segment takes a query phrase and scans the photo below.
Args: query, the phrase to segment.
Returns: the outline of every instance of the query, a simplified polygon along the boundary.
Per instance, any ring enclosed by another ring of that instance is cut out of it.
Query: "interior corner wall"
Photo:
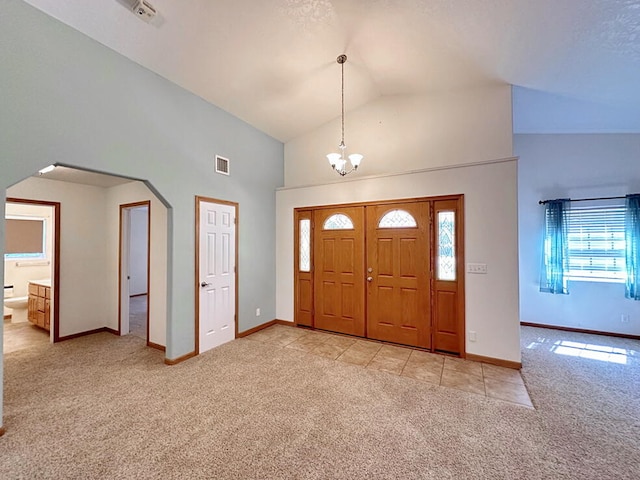
[[[63,337],[104,327],[107,323],[107,300],[105,293],[107,286],[107,261],[104,241],[107,231],[104,220],[106,195],[103,188],[31,177],[7,189],[7,196],[14,198],[60,202],[60,284],[53,288],[59,288],[59,336]]]
[[[277,191],[277,314],[279,319],[294,321],[294,244],[293,210],[300,207],[456,194],[464,194],[465,213],[465,260],[469,263],[485,263],[488,267],[487,275],[465,274],[466,330],[477,332],[477,342],[466,341],[466,353],[517,362],[521,361],[518,295],[517,210],[517,161],[512,159],[498,162],[358,180],[354,179],[331,184],[300,188],[284,188]]]
[[[120,205],[150,200],[150,222],[151,226],[149,275],[150,279],[148,291],[149,325],[149,341],[157,345],[166,346],[167,309],[167,274],[168,270],[167,253],[168,226],[167,221],[167,209],[164,205],[143,182],[136,181],[107,189],[107,204],[106,208],[107,240],[108,272],[109,284],[106,291],[109,299],[107,303],[108,319],[107,327],[118,330],[118,302],[119,296],[118,287],[120,252],[119,236],[120,222]]]
[[[539,281],[541,262],[541,243],[544,221],[544,209],[537,201],[552,198],[583,198],[617,196],[640,192],[640,134],[519,134],[514,136],[514,152],[519,156],[518,185],[520,288],[521,321],[550,325],[640,336],[640,302],[624,298],[624,284],[612,283],[569,281],[570,295],[555,295],[539,292]],[[622,322],[623,315],[628,316],[629,322]]]
[[[0,18],[0,103],[2,110],[0,117],[0,192],[50,164],[59,163],[148,181],[162,197],[169,210],[167,319],[166,357],[175,359],[193,352],[195,343],[195,195],[237,202],[239,206],[239,329],[243,331],[275,317],[275,189],[283,184],[283,144],[262,132],[25,3],[21,0],[3,0]],[[215,154],[230,158],[230,176],[220,175],[214,172]],[[255,303],[262,309],[262,317],[255,317]],[[2,224],[0,238],[5,234]]]
[[[445,92],[429,95],[412,95],[384,96],[345,115],[345,132],[346,154],[359,153],[365,155],[358,175],[374,175],[403,172],[512,157],[512,130],[511,87],[507,85],[493,85],[480,88]],[[285,146],[285,183],[286,187],[328,183],[337,179],[330,166],[324,154],[336,151],[340,138],[340,117],[318,129],[287,142]]]

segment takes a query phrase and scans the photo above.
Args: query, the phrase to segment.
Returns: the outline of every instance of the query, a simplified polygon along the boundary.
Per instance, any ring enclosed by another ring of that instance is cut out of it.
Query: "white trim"
[[[324,183],[299,185],[289,187],[285,186],[276,188],[276,191],[283,191],[307,188],[312,187],[318,187],[336,184],[341,184],[368,180],[418,174],[421,173],[448,170],[494,164],[498,164],[518,161],[519,157],[515,156],[498,159],[449,165],[433,167],[402,172],[389,173],[365,176],[333,181]]]

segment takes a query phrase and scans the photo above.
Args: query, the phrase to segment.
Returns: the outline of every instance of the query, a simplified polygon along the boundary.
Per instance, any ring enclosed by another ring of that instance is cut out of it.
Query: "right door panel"
[[[462,245],[460,232],[462,224],[460,200],[436,200],[434,204],[434,284],[433,293],[434,297],[433,334],[433,350],[456,354],[463,353],[464,329],[464,308],[461,304],[461,290],[460,286],[464,278],[462,256]]]
[[[429,202],[404,203],[366,206],[367,228],[367,336],[374,339],[425,348],[431,348],[431,319],[429,278],[430,280],[429,209]]]

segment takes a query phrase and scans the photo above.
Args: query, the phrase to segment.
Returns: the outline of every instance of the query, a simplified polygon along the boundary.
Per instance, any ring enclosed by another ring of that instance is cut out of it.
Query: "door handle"
[[[201,282],[200,286],[203,287],[203,288],[211,285],[211,283],[209,283],[202,281],[204,282]]]
[[[367,276],[367,281],[370,282],[373,280],[373,277],[369,276],[368,278]]]

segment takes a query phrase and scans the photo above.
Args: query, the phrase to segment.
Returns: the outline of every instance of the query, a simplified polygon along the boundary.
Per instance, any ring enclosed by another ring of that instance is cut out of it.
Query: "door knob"
[[[367,281],[370,282],[373,280],[373,277],[369,276],[368,278],[367,276]]]
[[[211,283],[208,283],[203,281],[200,285],[202,286],[200,287],[204,287],[203,288],[211,285]]]

